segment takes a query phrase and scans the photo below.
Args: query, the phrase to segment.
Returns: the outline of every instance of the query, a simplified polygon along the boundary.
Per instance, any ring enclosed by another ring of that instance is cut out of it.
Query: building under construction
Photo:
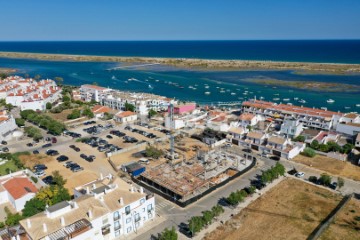
[[[195,197],[202,195],[210,189],[215,187],[242,171],[246,170],[252,166],[253,161],[227,150],[214,150],[209,152],[205,151],[199,151],[196,157],[188,161],[179,163],[175,165],[170,162],[161,164],[152,168],[148,168],[145,172],[140,175],[138,179],[148,188],[155,190],[170,199],[179,203],[186,202]]]

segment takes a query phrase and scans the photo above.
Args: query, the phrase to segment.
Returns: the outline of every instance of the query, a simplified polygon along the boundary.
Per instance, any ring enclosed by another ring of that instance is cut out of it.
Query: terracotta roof
[[[346,123],[346,125],[357,127],[360,127],[360,123]]]
[[[283,145],[286,141],[287,140],[281,137],[273,136],[269,138],[268,141],[269,142],[277,144],[279,144]]]
[[[101,113],[110,112],[111,110],[112,109],[106,106],[99,105],[95,105],[92,109],[92,112],[95,113]]]
[[[86,84],[87,85],[82,85],[81,87],[89,88],[97,90],[106,90],[107,88],[102,87],[94,85],[90,85]]]
[[[38,191],[38,189],[34,186],[32,182],[26,178],[22,177],[15,177],[9,180],[4,183],[3,184],[4,187],[14,199],[18,199],[29,193],[37,193]]]
[[[263,133],[259,132],[249,132],[247,135],[247,137],[258,139],[260,139],[265,135]]]
[[[239,119],[245,121],[250,121],[256,116],[250,113],[244,113],[240,115]]]
[[[230,133],[243,134],[244,133],[244,129],[241,127],[232,127],[227,131]]]
[[[123,112],[117,113],[116,116],[121,118],[130,116],[135,115],[136,115],[136,113],[129,111],[125,111]]]
[[[354,119],[358,117],[360,115],[353,113],[349,113],[344,116],[346,118]]]

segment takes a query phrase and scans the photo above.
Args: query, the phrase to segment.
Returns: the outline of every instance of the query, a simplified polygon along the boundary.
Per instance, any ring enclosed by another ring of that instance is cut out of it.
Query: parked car
[[[74,165],[76,166],[71,167],[71,171],[76,172],[81,171],[84,169],[78,165]]]
[[[46,184],[49,185],[54,184],[53,180],[53,176],[49,175],[50,176],[47,176],[41,180]]]
[[[63,162],[68,160],[69,158],[68,157],[64,155],[59,155],[61,156],[57,157],[57,161],[59,162]]]
[[[338,184],[336,183],[338,182],[334,182],[328,186],[330,187],[330,188],[334,190],[336,189]]]
[[[64,163],[63,166],[66,166],[64,167],[69,168],[70,166],[71,165],[75,163],[72,161],[68,161]]]
[[[39,151],[38,150],[34,150],[33,153],[34,154],[39,154]]]
[[[46,170],[47,168],[47,166],[43,164],[38,164],[34,166],[34,169],[38,171],[39,170]]]
[[[9,148],[7,147],[5,147],[1,149],[1,151],[7,153],[5,152],[9,152]]]
[[[39,171],[34,172],[34,175],[37,177],[41,177],[45,175],[45,172],[41,170]]]
[[[46,144],[45,144],[41,147],[43,148],[47,148],[52,146],[52,144],[50,143]]]
[[[33,143],[27,143],[26,145],[29,147],[33,147]]]
[[[106,135],[106,138],[111,139],[112,139],[114,138],[110,135]]]
[[[0,143],[3,145],[7,145],[8,144],[7,141],[4,140]]]
[[[301,178],[305,176],[305,173],[303,172],[299,172],[295,174],[296,177]]]
[[[297,172],[298,171],[294,168],[290,170],[287,172],[287,173],[291,175],[295,175]]]
[[[77,148],[76,147],[75,145],[70,145],[69,147],[73,149]]]
[[[54,156],[59,155],[59,152],[56,150],[52,150],[50,149],[46,151],[46,154],[50,156]]]
[[[87,157],[87,155],[82,153],[81,155],[80,153],[80,157],[84,159],[88,158]]]
[[[74,149],[76,152],[80,152],[80,148],[79,147],[75,147]]]
[[[52,139],[51,140],[53,144],[57,143],[57,138],[56,137],[52,137]]]

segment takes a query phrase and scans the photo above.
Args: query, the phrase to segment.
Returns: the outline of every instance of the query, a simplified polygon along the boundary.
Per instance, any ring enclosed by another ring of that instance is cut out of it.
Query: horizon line
[[[152,39],[144,40],[137,39],[129,40],[76,40],[69,40],[71,39],[65,40],[0,40],[0,42],[160,42],[164,41],[169,42],[178,42],[203,41],[257,41],[359,41],[360,39],[360,38],[337,38],[319,39],[315,38],[313,39],[182,39],[177,39],[179,40],[174,39],[170,40],[162,39],[155,40],[157,39],[151,40]]]

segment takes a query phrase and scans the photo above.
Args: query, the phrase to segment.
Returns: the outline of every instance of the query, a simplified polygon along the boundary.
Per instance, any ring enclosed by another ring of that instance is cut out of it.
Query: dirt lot
[[[336,216],[334,221],[324,233],[320,236],[319,240],[347,240],[360,239],[360,200],[352,199]]]
[[[209,240],[216,240],[220,239],[225,240],[252,239],[297,239],[301,240],[306,239],[309,235],[318,225],[335,207],[341,199],[341,196],[324,189],[309,184],[295,179],[286,179],[280,183],[266,194],[262,196],[248,206],[230,220],[211,233],[204,239]]]
[[[336,175],[352,179],[358,181],[360,181],[360,167],[352,164],[348,162],[344,162],[339,160],[334,159],[323,156],[317,155],[313,158],[306,157],[301,155],[299,155],[293,159],[295,161],[329,173],[333,175]]]
[[[45,114],[61,122],[63,122],[68,121],[67,116],[75,109],[67,109],[65,110],[60,113],[47,113]]]

